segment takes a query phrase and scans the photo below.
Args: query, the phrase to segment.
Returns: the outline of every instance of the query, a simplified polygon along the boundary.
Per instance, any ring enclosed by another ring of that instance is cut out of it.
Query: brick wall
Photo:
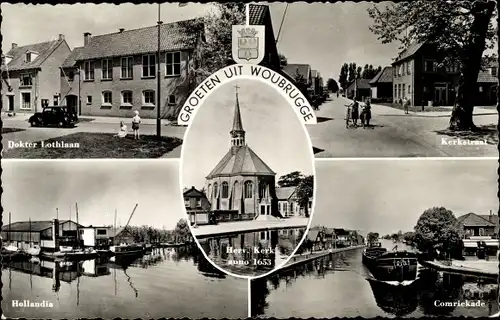
[[[133,79],[120,79],[121,71],[121,57],[112,58],[112,80],[102,79],[102,60],[98,60],[94,61],[94,81],[84,80],[84,69],[82,64],[81,69],[82,76],[81,87],[82,115],[97,116],[108,116],[128,118],[133,117],[134,111],[138,110],[142,118],[156,118],[157,114],[157,110],[155,106],[146,106],[143,102],[143,92],[147,90],[154,91],[155,103],[157,102],[157,81],[155,72],[154,77],[146,78],[142,77],[142,55],[133,57]],[[181,72],[180,76],[166,76],[165,65],[165,56],[162,54],[160,66],[161,74],[161,117],[165,117],[170,108],[175,108],[182,104],[189,94],[187,71],[189,56],[189,52],[181,52]],[[78,95],[78,75],[76,75],[73,82],[71,91],[67,82],[62,76],[60,80],[62,92],[71,94]],[[122,104],[122,93],[125,91],[132,91],[132,105],[126,105]],[[103,105],[103,91],[110,91],[112,95],[112,103],[109,105]],[[175,96],[175,104],[168,104],[170,94]],[[87,102],[90,95],[91,103]],[[68,73],[72,69],[66,69]]]
[[[39,80],[39,96],[37,108],[41,108],[41,99],[49,99],[49,105],[54,105],[54,96],[59,96],[61,91],[60,82],[60,68],[62,64],[72,51],[64,40],[59,45],[43,63],[41,66],[41,71],[37,80]]]

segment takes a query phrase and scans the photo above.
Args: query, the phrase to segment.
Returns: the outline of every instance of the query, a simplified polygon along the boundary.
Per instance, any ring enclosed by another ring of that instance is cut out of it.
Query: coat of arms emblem
[[[259,26],[247,25],[245,26],[233,26],[233,60],[238,63],[247,63],[257,64],[261,62],[264,56],[264,36],[265,26]]]

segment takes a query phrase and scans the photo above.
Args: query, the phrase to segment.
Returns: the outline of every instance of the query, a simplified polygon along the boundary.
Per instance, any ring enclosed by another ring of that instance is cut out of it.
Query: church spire
[[[230,132],[231,138],[231,148],[234,152],[240,147],[245,145],[245,132],[242,125],[242,121],[241,116],[238,95],[238,90],[239,88],[236,84],[236,101],[233,122],[233,126]]]

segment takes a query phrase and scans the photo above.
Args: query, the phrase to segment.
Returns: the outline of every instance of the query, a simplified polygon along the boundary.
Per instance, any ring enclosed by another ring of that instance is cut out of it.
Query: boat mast
[[[115,208],[114,220],[113,235],[113,244],[116,245],[116,238],[115,240],[116,234],[116,225],[117,213],[117,209]]]
[[[29,244],[30,248],[32,247],[31,234],[32,230],[31,225],[31,218],[29,218]]]
[[[80,242],[79,227],[79,223],[78,208],[77,203],[75,203],[76,215],[76,229],[77,233],[76,238],[77,242],[77,246],[80,247]]]
[[[11,212],[9,212],[9,226],[8,239],[9,245],[11,245],[10,242],[11,224]]]

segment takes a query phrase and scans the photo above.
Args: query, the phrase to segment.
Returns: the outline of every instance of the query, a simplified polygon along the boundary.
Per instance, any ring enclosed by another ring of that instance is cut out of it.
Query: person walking
[[[350,128],[349,127],[350,120],[352,112],[352,104],[348,104],[350,105],[346,105],[346,114],[345,118],[346,122],[346,129]]]
[[[405,96],[402,102],[404,110],[405,115],[406,114],[409,114],[409,102],[407,98]]]
[[[351,113],[351,118],[353,122],[354,127],[356,127],[359,125],[357,124],[359,117],[359,104],[357,101],[356,97],[355,96],[351,107],[352,108]]]
[[[136,110],[134,113],[135,113],[135,115],[132,119],[132,127],[134,134],[134,139],[140,139],[140,135],[139,131],[141,120],[141,119],[139,116],[139,111]]]
[[[370,126],[371,114],[371,102],[369,98],[367,98],[364,105],[361,116],[361,120],[363,125],[363,128],[369,127]]]

